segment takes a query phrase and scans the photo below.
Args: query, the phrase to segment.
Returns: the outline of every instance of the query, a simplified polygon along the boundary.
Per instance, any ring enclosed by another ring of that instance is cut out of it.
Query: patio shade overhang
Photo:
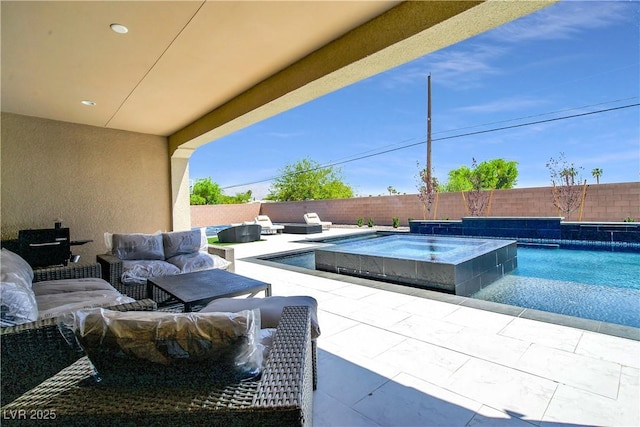
[[[4,112],[169,137],[169,153],[186,159],[197,147],[261,120],[418,57],[528,14],[553,3],[549,1],[407,1],[311,1],[289,2],[261,1],[248,2],[218,1],[132,2],[34,2],[2,1],[2,108]],[[126,34],[115,33],[108,26],[113,23],[125,25],[130,29]],[[82,105],[80,100],[90,100],[96,103],[92,108]]]

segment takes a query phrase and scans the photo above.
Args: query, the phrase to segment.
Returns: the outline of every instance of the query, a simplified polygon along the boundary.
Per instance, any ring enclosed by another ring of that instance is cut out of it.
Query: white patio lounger
[[[285,226],[281,225],[275,225],[271,222],[270,218],[266,215],[260,215],[255,218],[255,223],[261,225],[262,229],[260,233],[264,235],[269,234],[274,234],[281,233]]]
[[[321,225],[323,230],[328,230],[332,224],[332,222],[326,221],[321,221],[317,213],[307,213],[305,214],[304,215],[304,219],[307,224],[319,224]]]

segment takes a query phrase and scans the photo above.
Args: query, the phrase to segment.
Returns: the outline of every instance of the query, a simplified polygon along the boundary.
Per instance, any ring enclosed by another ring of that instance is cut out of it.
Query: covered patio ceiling
[[[386,1],[209,1],[27,1],[1,1],[2,35],[2,111],[30,116],[169,137],[170,153],[185,158],[199,146],[266,118],[378,73],[548,6],[554,1],[426,1],[408,2]],[[115,33],[109,26],[114,23],[125,25],[129,29],[126,34]],[[93,106],[82,105],[83,100],[96,102]]]

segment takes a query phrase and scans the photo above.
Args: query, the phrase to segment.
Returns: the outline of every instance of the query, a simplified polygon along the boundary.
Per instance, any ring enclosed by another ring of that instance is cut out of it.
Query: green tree
[[[513,161],[507,161],[501,158],[499,158],[479,163],[478,168],[482,176],[483,186],[484,189],[509,189],[514,187],[517,181],[518,172],[517,167],[517,162]]]
[[[596,179],[596,183],[599,184],[599,180],[602,175],[603,171],[602,169],[598,168],[594,168],[591,173],[592,173],[592,176]]]
[[[248,202],[251,200],[252,192],[251,190],[242,193],[238,193],[234,196],[225,195],[219,185],[211,180],[211,178],[197,179],[191,191],[190,200],[190,205],[233,204],[239,204]]]
[[[190,205],[206,205],[206,199],[203,197],[198,195],[192,194],[190,196]]]
[[[341,175],[341,170],[333,167],[323,167],[318,163],[312,160],[305,158],[292,164],[288,164],[280,172],[280,176],[273,181],[266,199],[278,201],[296,201],[316,199],[326,199],[349,198],[353,197],[353,191],[351,187],[343,182]]]
[[[203,178],[197,180],[193,186],[190,199],[190,203],[193,205],[218,204],[222,203],[223,197],[223,193],[221,187],[216,183],[212,182],[211,178]]]
[[[443,192],[449,192],[470,191],[473,187],[471,180],[471,176],[472,172],[470,168],[466,166],[461,166],[460,168],[449,171],[448,175],[449,179],[442,187]]]
[[[246,203],[250,201],[252,196],[252,191],[248,190],[247,192],[237,193],[233,196],[223,195],[221,203],[226,204],[239,204]]]
[[[440,189],[446,192],[469,191],[474,190],[508,189],[514,187],[518,177],[517,162],[513,161],[507,161],[501,158],[491,160],[482,162],[476,165],[475,158],[473,161],[473,169],[465,166],[450,171],[448,175],[449,179]]]

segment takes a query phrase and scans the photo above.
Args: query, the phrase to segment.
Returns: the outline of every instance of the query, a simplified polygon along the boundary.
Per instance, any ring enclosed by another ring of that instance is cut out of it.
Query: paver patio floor
[[[322,333],[319,339],[319,382],[314,397],[314,425],[321,426],[457,426],[493,425],[516,426],[536,425],[543,426],[578,425],[640,426],[640,342],[565,326],[557,325],[359,285],[336,279],[319,277],[258,264],[241,259],[264,254],[309,247],[297,242],[305,237],[285,235],[262,236],[264,241],[235,245],[236,273],[272,283],[273,295],[311,295],[319,301],[319,317]],[[334,228],[323,233],[322,237],[355,231]]]

